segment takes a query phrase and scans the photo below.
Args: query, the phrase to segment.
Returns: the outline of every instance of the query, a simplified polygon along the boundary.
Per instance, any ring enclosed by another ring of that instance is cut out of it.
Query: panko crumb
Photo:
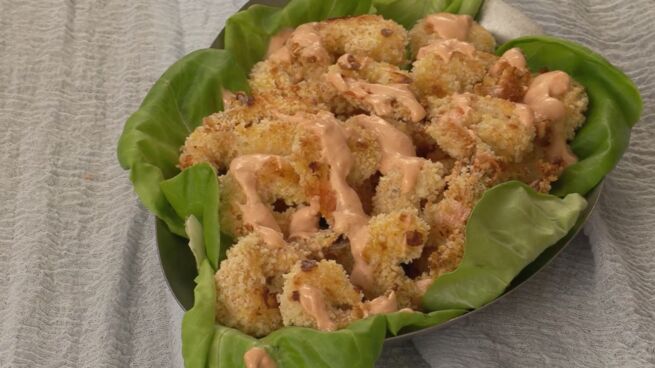
[[[436,33],[428,20],[432,15],[418,21],[414,27],[410,30],[409,34],[412,56],[415,58],[421,48],[439,40],[444,39],[437,33]],[[459,40],[470,43],[477,49],[489,53],[493,53],[496,46],[495,40],[492,34],[477,23],[471,19],[469,19],[470,24],[470,28],[465,38]],[[456,17],[470,18],[470,16],[464,15],[448,15]]]
[[[238,156],[257,153],[262,153],[280,155],[288,155],[291,150],[291,144],[296,133],[296,124],[280,115],[284,113],[295,113],[298,109],[291,107],[287,109],[277,105],[274,112],[270,102],[263,97],[251,97],[249,102],[226,111],[216,113],[204,118],[201,126],[195,129],[187,138],[181,150],[179,161],[179,166],[183,169],[198,163],[206,162],[215,167],[218,172],[225,172],[234,158]]]
[[[329,166],[323,158],[323,149],[319,132],[311,129],[299,129],[298,133],[294,139],[292,149],[289,158],[300,178],[300,183],[305,189],[308,197],[321,196],[321,212],[331,212],[334,204],[329,198]],[[357,168],[350,171],[347,178],[350,184],[354,186],[360,185],[376,173],[381,156],[379,144],[372,133],[357,125],[340,122],[327,113],[320,116],[302,115],[298,117],[308,122],[318,119],[328,119],[343,127],[347,134],[347,144],[353,160],[353,167]]]
[[[381,177],[375,194],[373,198],[373,214],[389,213],[395,211],[405,209],[411,209],[422,210],[422,207],[425,203],[437,201],[441,194],[445,186],[444,176],[445,172],[443,165],[439,162],[434,162],[424,159],[415,185],[414,190],[406,192],[402,191],[403,174],[398,171],[393,171],[388,174]]]
[[[268,246],[257,233],[253,233],[241,238],[239,242],[228,250],[226,259],[221,262],[219,269],[215,275],[216,287],[216,319],[218,323],[238,329],[254,336],[263,336],[282,327],[282,317],[280,313],[277,295],[282,292],[282,276],[290,270],[294,264],[304,257],[305,253],[301,250],[292,246],[273,248]]]
[[[564,103],[566,110],[566,117],[564,120],[566,140],[571,140],[574,138],[576,130],[580,128],[585,121],[585,113],[587,110],[589,102],[588,96],[583,86],[574,80],[571,80],[571,88],[562,98],[562,102]]]
[[[454,51],[450,52],[450,56],[445,60],[436,46],[426,46],[414,62],[411,74],[413,81],[412,88],[420,99],[424,99],[430,96],[443,97],[455,93],[474,92],[477,85],[482,82],[492,65],[497,61],[498,57],[492,54],[472,49],[468,52]],[[453,40],[438,42],[449,42],[449,47],[455,48],[459,45],[469,45]]]
[[[501,59],[494,64],[484,77],[480,83],[474,86],[473,92],[479,95],[486,96],[491,96],[515,102],[522,102],[531,80],[531,75],[528,69],[515,67],[507,62],[505,62]]]
[[[400,25],[393,21],[385,19],[377,15],[363,15],[361,16],[331,19],[320,23],[319,30],[326,49],[334,55],[352,54],[370,57],[374,60],[397,65],[404,65],[406,61],[405,52],[408,41],[407,31]]]
[[[290,216],[291,213],[283,214],[288,211],[288,207],[295,207],[308,202],[304,190],[299,184],[299,178],[292,166],[285,159],[278,162],[269,161],[258,171],[259,181],[267,185],[258,185],[256,189],[260,199],[270,210],[280,218]],[[244,223],[243,218],[242,206],[247,201],[241,186],[229,170],[226,175],[219,177],[221,188],[221,197],[231,199],[220,201],[219,209],[220,213],[221,229],[226,234],[235,238],[245,235],[253,231],[253,226]]]
[[[372,271],[374,283],[369,290],[365,290],[365,295],[371,299],[385,294],[386,290],[395,290],[400,308],[417,308],[418,296],[413,280],[406,275],[402,266],[419,257],[428,238],[429,228],[428,224],[418,216],[418,211],[408,209],[375,216],[369,221],[369,239],[362,253]]]
[[[411,94],[410,89],[411,78],[407,72],[392,64],[376,61],[369,57],[357,56],[353,54],[345,54],[338,59],[336,64],[329,67],[327,72],[324,76],[326,83],[331,90],[326,94],[325,100],[332,99],[328,102],[333,112],[339,114],[353,115],[359,111],[363,111],[383,117],[407,121],[412,121],[412,111],[409,105],[402,103],[397,96],[392,96],[391,93],[405,95],[415,99]],[[382,104],[389,111],[383,111],[379,108]],[[383,95],[379,90],[383,90],[389,95]]]
[[[524,114],[531,114],[524,105],[514,103],[503,99],[486,96],[480,96],[472,94],[455,94],[444,98],[429,98],[431,123],[426,129],[427,133],[438,143],[441,148],[451,156],[459,160],[471,160],[475,156],[487,153],[493,156],[493,159],[504,162],[520,162],[526,154],[532,150],[536,132],[531,118],[526,118]]]
[[[353,321],[363,316],[361,306],[362,294],[350,283],[349,278],[342,266],[331,259],[318,261],[306,259],[296,263],[288,274],[284,276],[283,292],[279,297],[280,311],[285,326],[297,326],[317,328],[332,330],[345,327]],[[313,310],[303,305],[305,298],[314,298],[318,311]],[[318,325],[324,322],[329,326]],[[308,289],[311,295],[305,295]]]

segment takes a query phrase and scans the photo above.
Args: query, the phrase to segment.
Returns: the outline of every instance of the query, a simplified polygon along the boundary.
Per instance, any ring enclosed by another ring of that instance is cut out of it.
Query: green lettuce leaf
[[[585,125],[578,131],[571,145],[572,149],[579,159],[577,163],[568,167],[553,188],[552,193],[561,196],[571,193],[585,194],[600,182],[615,166],[628,146],[631,128],[639,120],[642,109],[642,101],[638,90],[632,81],[622,72],[613,66],[601,56],[584,47],[569,41],[546,36],[531,36],[512,40],[498,48],[498,55],[513,47],[520,47],[525,54],[528,63],[533,72],[544,69],[565,71],[586,88],[590,102]]]
[[[202,225],[203,243],[206,254],[213,268],[218,270],[218,264],[225,256],[225,249],[221,248],[220,233],[220,225],[218,215],[219,202],[218,183],[216,172],[209,164],[203,163],[191,167],[174,177],[160,183],[162,193],[180,219],[185,219],[193,215]]]
[[[377,13],[389,19],[392,19],[401,24],[408,29],[412,28],[416,22],[427,15],[439,12],[447,12],[459,14],[467,14],[475,17],[478,13],[483,1],[481,0],[374,0],[373,3]]]
[[[196,266],[198,269],[204,260],[207,259],[203,238],[203,228],[201,223],[197,219],[194,215],[190,215],[187,219],[185,223],[185,231],[188,236],[189,240],[188,245],[191,250],[193,255],[196,262]]]
[[[416,311],[414,312],[397,312],[386,315],[387,325],[387,329],[390,334],[395,336],[400,334],[402,332],[412,331],[439,324],[466,313],[468,311],[464,309],[452,309],[448,310],[442,310],[425,313]]]
[[[291,0],[285,7],[279,8],[260,5],[254,5],[243,11],[236,13],[227,20],[225,28],[225,49],[231,52],[244,70],[249,70],[265,56],[270,38],[279,31],[288,27],[294,27],[304,23],[323,20],[329,18],[364,14],[369,12],[372,5],[371,0]]]
[[[215,332],[214,322],[215,318],[215,306],[216,292],[214,280],[214,271],[209,262],[206,260],[199,265],[199,273],[195,280],[197,285],[194,291],[194,295],[195,299],[193,308],[186,312],[182,321],[182,352],[186,368],[202,368],[206,367],[209,357],[209,352],[212,345]]]
[[[130,178],[139,197],[145,206],[158,217],[164,221],[173,233],[184,236],[184,219],[178,215],[162,192],[159,185],[163,180],[171,178],[180,172],[177,166],[179,151],[186,138],[201,122],[203,117],[222,110],[222,88],[234,91],[248,90],[247,77],[245,73],[228,53],[221,50],[206,49],[196,51],[184,57],[171,66],[154,85],[148,93],[140,107],[127,121],[118,144],[118,158],[122,167],[131,171]]]
[[[298,368],[304,367],[321,368],[354,367],[373,367],[375,362],[381,351],[386,332],[386,320],[382,315],[362,320],[356,321],[346,328],[332,332],[325,332],[309,328],[289,327],[278,330],[263,338],[262,342],[272,347],[274,357],[281,367]]]
[[[464,256],[456,270],[441,276],[432,284],[423,298],[423,307],[430,311],[454,309],[474,309],[480,307],[501,295],[516,275],[542,252],[567,234],[586,205],[585,199],[578,194],[571,194],[562,199],[552,195],[538,193],[525,184],[512,180],[486,191],[474,208],[466,226],[466,238]]]
[[[263,345],[256,339],[238,330],[218,325],[215,325],[215,333],[209,350],[207,367],[211,368],[236,367],[244,367],[244,354],[252,347],[258,346],[270,351],[270,347]]]

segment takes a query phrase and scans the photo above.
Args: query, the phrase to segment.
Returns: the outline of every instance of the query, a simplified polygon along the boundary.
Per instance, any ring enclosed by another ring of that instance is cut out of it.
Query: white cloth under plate
[[[242,4],[242,0],[0,0],[0,229],[0,367],[181,367],[180,324],[182,312],[168,291],[157,259],[153,217],[139,204],[126,173],[118,166],[114,149],[125,119],[136,109],[149,87],[171,63],[186,53],[209,45],[228,16]],[[590,238],[580,237],[563,255],[527,285],[491,308],[430,336],[415,339],[416,350],[410,343],[384,352],[379,367],[602,367],[609,366],[636,367],[655,366],[655,187],[654,65],[655,3],[647,0],[524,1],[509,1],[538,22],[548,33],[575,40],[603,53],[635,79],[644,96],[645,110],[641,123],[633,130],[632,146],[607,181],[601,202],[586,230]]]

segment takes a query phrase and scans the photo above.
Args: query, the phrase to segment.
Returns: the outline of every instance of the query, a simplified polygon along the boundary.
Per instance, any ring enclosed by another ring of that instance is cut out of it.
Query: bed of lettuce
[[[244,352],[255,345],[265,348],[281,367],[372,367],[381,350],[385,337],[438,324],[485,305],[503,293],[517,274],[547,248],[565,236],[574,225],[586,203],[584,197],[616,164],[628,145],[631,127],[639,120],[642,106],[638,91],[630,79],[596,53],[569,41],[541,36],[519,38],[499,47],[498,54],[514,46],[522,49],[532,70],[563,69],[586,87],[590,100],[586,123],[572,143],[572,148],[580,160],[566,170],[549,195],[539,194],[520,182],[508,182],[488,190],[474,209],[468,223],[464,258],[456,270],[439,278],[429,289],[423,300],[423,308],[430,313],[395,313],[367,318],[336,332],[323,332],[306,328],[286,327],[258,340],[233,329],[215,324],[215,298],[214,273],[232,242],[222,237],[218,223],[220,190],[214,169],[206,164],[196,165],[182,172],[176,167],[179,151],[185,139],[206,115],[222,110],[221,90],[248,91],[247,72],[265,53],[269,38],[280,29],[316,20],[375,12],[409,27],[426,14],[440,11],[476,15],[481,5],[481,0],[292,0],[283,8],[254,6],[231,17],[225,28],[225,50],[203,49],[185,56],[168,69],[150,90],[139,109],[128,119],[118,145],[118,156],[121,166],[130,171],[130,178],[142,203],[163,222],[170,233],[189,239],[198,271],[194,293],[194,305],[184,316],[182,332],[183,352],[186,367],[242,367]]]

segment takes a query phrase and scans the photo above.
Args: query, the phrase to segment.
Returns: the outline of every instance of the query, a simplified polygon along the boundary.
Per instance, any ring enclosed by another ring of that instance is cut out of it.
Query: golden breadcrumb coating
[[[319,132],[309,129],[299,129],[293,143],[292,153],[290,155],[290,161],[299,175],[301,185],[305,188],[307,197],[321,196],[321,212],[326,215],[330,214],[334,208],[334,203],[329,186],[329,166],[323,158],[323,149]],[[381,156],[379,144],[371,132],[355,124],[339,122],[330,114],[324,113],[319,116],[307,115],[298,115],[299,119],[310,122],[314,119],[325,119],[332,120],[343,127],[348,132],[347,143],[353,158],[353,167],[347,178],[351,185],[360,185],[375,173]]]
[[[381,177],[373,200],[373,214],[378,214],[387,213],[403,209],[421,209],[421,204],[427,202],[435,202],[440,196],[445,185],[445,182],[443,178],[445,174],[443,166],[440,162],[434,162],[427,160],[422,160],[422,165],[414,189],[407,192],[402,191],[403,174],[399,171],[393,171],[388,174]]]
[[[356,56],[352,54],[344,54],[335,65],[330,66],[324,78],[331,89],[325,99],[335,113],[351,115],[363,111],[383,117],[412,122],[413,118],[411,107],[402,98],[406,97],[415,100],[410,89],[411,80],[409,73],[392,64],[375,61],[368,57]],[[388,115],[379,110],[381,106],[388,110]],[[328,98],[332,98],[331,102]]]
[[[554,125],[563,125],[561,131],[565,139],[569,140],[573,139],[575,132],[585,121],[585,112],[588,106],[588,97],[583,87],[577,82],[572,80],[570,89],[561,97],[566,113],[562,120],[553,122],[545,120],[535,120],[536,131],[535,148],[521,162],[505,165],[500,173],[500,180],[519,180],[531,186],[538,191],[546,193],[550,191],[552,183],[557,180],[566,167],[565,162],[557,159],[549,158],[546,152],[551,142],[550,132],[554,129]]]
[[[499,57],[489,53],[474,50],[469,54],[457,51],[452,52],[447,61],[438,53],[427,47],[427,50],[414,61],[411,76],[413,80],[412,86],[418,97],[423,99],[429,96],[441,97],[455,93],[474,92],[476,86],[483,81],[489,69]]]
[[[428,244],[419,261],[413,266],[415,274],[428,274],[432,277],[436,277],[446,272],[453,271],[459,263],[464,253],[464,237],[466,223],[473,207],[485,191],[501,181],[489,175],[488,171],[481,167],[474,164],[459,161],[456,162],[450,175],[445,178],[447,187],[440,201],[427,203],[424,210],[423,217],[430,226]]]
[[[498,179],[496,178],[495,171],[489,170],[485,165],[480,165],[475,162],[472,164],[465,162],[457,161],[450,174],[446,178],[446,182],[447,188],[444,192],[444,198],[456,200],[464,206],[471,209],[483,194],[485,190],[493,186],[498,183]]]
[[[571,80],[571,86],[570,90],[566,92],[562,98],[562,102],[564,103],[566,110],[566,118],[564,119],[565,131],[565,135],[569,141],[575,137],[575,131],[582,126],[586,118],[584,114],[588,107],[589,100],[586,92],[583,86],[574,80]]]
[[[203,123],[188,136],[181,150],[179,166],[183,169],[197,163],[206,162],[211,164],[220,172],[227,170],[229,164],[235,157],[246,154],[263,153],[281,155],[290,154],[292,140],[296,132],[296,124],[283,116],[284,109],[278,109],[274,115],[270,105],[265,100],[254,97],[250,103],[235,107],[229,110],[213,114],[203,119]]]
[[[266,245],[258,234],[254,233],[241,238],[238,243],[228,250],[227,258],[221,262],[219,269],[215,276],[217,296],[216,305],[216,321],[224,325],[236,328],[255,336],[263,336],[283,326],[277,296],[282,290],[282,275],[288,272],[294,264],[304,257],[304,252],[292,246],[274,248]]]
[[[302,106],[303,110],[314,112],[330,108],[324,101],[331,101],[334,93],[323,81],[321,77],[327,70],[328,65],[314,65],[310,67],[304,65],[292,64],[288,65],[280,64],[270,60],[266,60],[255,64],[250,75],[249,85],[254,95],[264,96],[272,102],[270,107],[290,105]],[[290,72],[289,68],[295,69]]]
[[[325,316],[337,328],[343,328],[353,321],[362,317],[361,303],[362,297],[361,293],[350,283],[349,278],[342,266],[334,261],[330,260],[303,260],[296,263],[288,274],[284,276],[283,292],[279,297],[281,315],[286,326],[299,326],[319,328],[316,316],[301,304],[304,292],[303,287],[309,288],[315,292],[315,296],[322,305]]]
[[[347,53],[349,54],[366,56],[375,60],[396,65],[403,65],[406,61],[405,52],[408,41],[407,31],[402,26],[391,20],[386,20],[380,16],[374,15],[364,15],[360,16],[331,19],[320,23],[319,30],[324,45],[331,54],[339,56]]]
[[[465,237],[462,229],[451,234],[442,242],[435,249],[429,256],[428,260],[429,274],[431,277],[435,278],[445,273],[453,271],[457,268],[464,254],[464,245]]]
[[[311,259],[320,259],[329,258],[333,255],[336,255],[335,251],[337,247],[335,245],[339,242],[340,235],[331,229],[322,229],[312,234],[292,239],[295,245],[295,246],[306,252]]]
[[[428,45],[433,42],[442,39],[439,34],[435,33],[427,21],[427,18],[423,18],[417,22],[415,26],[410,30],[409,34],[412,56],[416,57],[416,56],[421,48]],[[461,40],[472,44],[478,50],[490,53],[494,52],[496,45],[495,40],[492,34],[477,23],[478,22],[472,21],[470,29],[467,35],[466,39]]]
[[[565,168],[561,162],[550,162],[546,157],[543,149],[537,145],[534,151],[525,157],[521,163],[511,163],[504,166],[498,178],[500,182],[512,180],[518,180],[527,184],[537,191],[544,193],[548,193],[551,188],[551,184],[557,180]]]
[[[473,92],[479,95],[487,96],[491,96],[504,99],[515,102],[521,102],[523,99],[530,83],[531,77],[529,70],[516,67],[507,62],[502,61],[502,59],[496,62],[490,69],[481,82],[474,87]]]
[[[430,110],[431,121],[426,131],[439,145],[446,152],[451,156],[459,160],[466,160],[482,154],[492,155],[494,159],[505,162],[520,162],[524,155],[532,150],[535,130],[531,120],[525,121],[524,113],[530,114],[525,106],[502,99],[486,96],[479,96],[471,94],[455,94],[442,99],[430,98],[431,112]]]
[[[408,307],[416,309],[418,301],[418,293],[413,281],[404,272],[402,265],[410,262],[421,255],[424,244],[428,238],[429,228],[428,224],[419,217],[417,210],[407,209],[374,216],[369,222],[369,238],[362,253],[372,270],[374,283],[370,290],[365,290],[365,295],[371,299],[383,295],[389,290],[395,290],[400,308]]]
[[[411,82],[409,72],[401,69],[397,66],[389,63],[376,61],[370,57],[364,56],[359,56],[352,54],[345,54],[339,58],[335,64],[330,66],[327,70],[339,73],[345,78],[360,79],[372,83],[388,85],[389,84],[407,84]]]
[[[267,161],[257,173],[259,183],[265,183],[265,185],[257,185],[257,193],[261,201],[274,213],[278,212],[279,218],[285,217],[283,213],[287,211],[287,207],[296,206],[307,202],[304,190],[299,184],[299,176],[287,160],[279,160],[281,162]],[[241,186],[229,170],[226,175],[219,177],[221,188],[221,197],[230,200],[221,200],[219,206],[221,226],[222,231],[235,238],[254,231],[251,225],[243,223],[242,205],[247,202]],[[289,212],[286,217],[290,216]]]

